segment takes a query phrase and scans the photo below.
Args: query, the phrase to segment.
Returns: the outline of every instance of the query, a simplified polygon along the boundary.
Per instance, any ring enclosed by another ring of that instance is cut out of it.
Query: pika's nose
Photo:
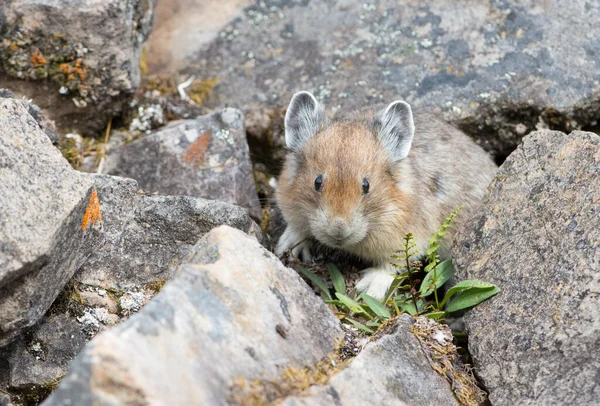
[[[350,235],[350,228],[348,224],[344,219],[340,218],[336,218],[330,223],[329,232],[330,236],[335,239],[341,242],[345,239]]]

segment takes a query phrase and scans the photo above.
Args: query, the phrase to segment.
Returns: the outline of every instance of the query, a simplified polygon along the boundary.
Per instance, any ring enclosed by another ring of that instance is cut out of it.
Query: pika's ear
[[[292,98],[287,110],[285,118],[285,139],[287,148],[294,152],[299,152],[306,141],[311,137],[317,133],[325,118],[325,112],[323,107],[312,94],[306,91],[302,91],[295,94]]]
[[[374,126],[381,143],[388,152],[393,160],[401,160],[408,156],[411,146],[415,130],[412,111],[410,105],[403,101],[394,101],[383,110],[377,113],[374,118]]]

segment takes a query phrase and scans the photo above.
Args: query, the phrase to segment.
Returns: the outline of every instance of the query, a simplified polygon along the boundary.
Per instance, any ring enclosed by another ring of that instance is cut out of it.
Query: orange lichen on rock
[[[62,63],[59,65],[59,69],[70,81],[74,80],[78,77],[82,81],[86,80],[88,67],[81,59],[77,59],[74,65],[67,63]]]
[[[194,168],[198,168],[202,163],[208,150],[209,145],[211,137],[211,132],[212,131],[208,130],[201,135],[192,143],[187,148],[183,158],[186,163],[190,165]]]
[[[73,69],[73,72],[78,76],[81,81],[85,80],[87,75],[87,65],[83,63],[82,59],[77,59],[75,65]]]
[[[35,48],[31,56],[30,60],[34,67],[38,67],[47,64],[47,62],[43,55],[41,53],[39,49],[40,48]]]
[[[102,221],[102,219],[99,200],[96,187],[94,188],[84,215],[81,229],[84,230],[87,228],[88,224],[93,224],[97,221]]]

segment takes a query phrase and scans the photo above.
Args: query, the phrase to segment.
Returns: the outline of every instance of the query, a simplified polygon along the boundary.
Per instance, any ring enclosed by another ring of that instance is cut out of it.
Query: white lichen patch
[[[140,132],[149,133],[152,129],[161,125],[165,124],[164,114],[162,106],[159,104],[152,104],[154,105],[138,106],[137,115],[131,122],[129,128],[129,132]]]
[[[231,146],[235,145],[235,141],[229,136],[230,134],[229,130],[225,129],[220,129],[215,133],[215,137],[222,140],[226,142]]]
[[[421,41],[420,45],[424,48],[428,48],[432,46],[433,44],[433,42],[429,39],[425,39]]]
[[[123,313],[127,314],[130,313],[139,311],[150,299],[152,297],[143,291],[129,291],[120,297],[119,301],[119,305]]]

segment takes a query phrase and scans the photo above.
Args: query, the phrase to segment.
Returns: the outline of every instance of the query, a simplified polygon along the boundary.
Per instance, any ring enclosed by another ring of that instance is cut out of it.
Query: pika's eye
[[[314,187],[317,192],[319,192],[320,191],[322,187],[323,179],[321,175],[320,175],[315,179],[314,183]]]
[[[370,184],[366,178],[363,179],[362,188],[363,194],[367,194],[369,191]]]

